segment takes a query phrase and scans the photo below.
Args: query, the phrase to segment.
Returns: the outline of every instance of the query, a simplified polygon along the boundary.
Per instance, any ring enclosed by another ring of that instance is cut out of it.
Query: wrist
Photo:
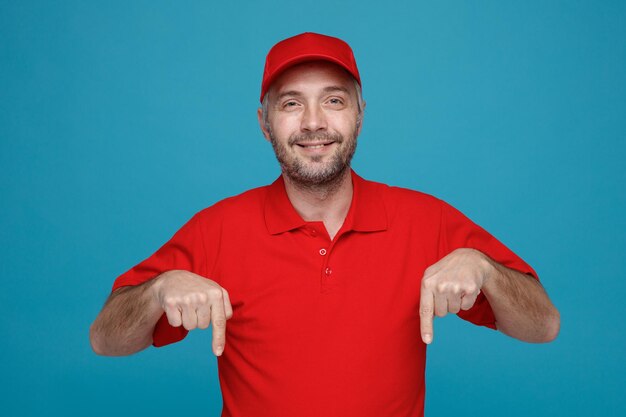
[[[171,271],[166,271],[157,276],[148,283],[149,287],[147,289],[150,293],[151,298],[160,304],[160,293],[163,286],[165,282],[169,276]]]
[[[488,256],[480,251],[476,250],[478,261],[483,279],[483,283],[482,288],[486,293],[489,293],[490,288],[494,287],[499,276],[500,276],[498,268],[497,263]]]

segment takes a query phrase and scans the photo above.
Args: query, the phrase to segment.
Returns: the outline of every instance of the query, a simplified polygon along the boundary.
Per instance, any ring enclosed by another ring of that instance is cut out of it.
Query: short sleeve
[[[200,222],[199,215],[197,214],[185,224],[161,247],[152,255],[117,278],[113,285],[113,291],[124,286],[132,286],[141,284],[156,277],[162,273],[171,270],[185,270],[207,277],[207,259]],[[183,327],[172,327],[168,322],[164,313],[155,327],[153,335],[153,345],[159,347],[182,340],[189,332]]]
[[[441,221],[439,245],[439,259],[459,248],[470,248],[478,250],[497,262],[507,267],[532,276],[538,280],[538,275],[528,264],[502,243],[459,211],[441,200]],[[495,316],[485,296],[482,292],[471,309],[459,312],[458,316],[477,325],[496,329]]]

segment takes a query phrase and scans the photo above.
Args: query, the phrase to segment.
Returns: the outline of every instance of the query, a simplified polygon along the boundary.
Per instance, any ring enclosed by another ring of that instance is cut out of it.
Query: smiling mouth
[[[331,144],[335,143],[333,140],[332,142],[322,143],[314,143],[310,144],[302,143],[304,144],[297,143],[298,146],[305,149],[320,149],[326,146],[333,145]]]

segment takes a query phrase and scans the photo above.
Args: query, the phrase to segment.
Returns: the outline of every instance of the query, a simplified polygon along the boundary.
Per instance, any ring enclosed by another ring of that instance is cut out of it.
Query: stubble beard
[[[310,133],[299,135],[290,135],[287,146],[294,148],[299,143],[322,141],[334,141],[338,148],[326,163],[322,162],[324,155],[315,155],[308,158],[308,164],[299,156],[289,153],[286,147],[278,141],[270,130],[269,135],[277,159],[283,173],[292,183],[300,188],[331,191],[341,181],[348,170],[356,149],[356,130],[348,141],[339,133]]]

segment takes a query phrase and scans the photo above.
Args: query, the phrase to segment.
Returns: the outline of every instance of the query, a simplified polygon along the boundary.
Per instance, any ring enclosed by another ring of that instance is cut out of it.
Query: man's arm
[[[486,278],[482,289],[496,317],[496,326],[498,330],[510,336],[524,341],[536,343],[550,342],[557,337],[560,329],[560,314],[549,299],[547,294],[540,282],[531,276],[506,267],[496,262],[479,252],[491,265],[487,270]]]
[[[152,344],[152,333],[157,322],[164,312],[157,303],[152,293],[152,287],[158,278],[155,278],[140,285],[123,287],[119,288],[110,295],[103,308],[90,328],[90,340],[92,348],[97,354],[111,356],[129,355],[145,349]]]
[[[510,336],[524,341],[537,343],[552,341],[557,337],[560,325],[559,311],[554,307],[540,283],[534,278],[503,266],[476,249],[462,248],[454,251],[433,265],[426,269],[421,285],[420,312],[422,340],[426,343],[431,343],[433,338],[433,315],[444,317],[448,312],[456,314],[461,310],[467,310],[472,307],[478,295],[482,290],[494,313],[498,330]]]
[[[120,288],[112,293],[102,310],[90,328],[90,340],[93,350],[98,354],[110,356],[130,355],[150,346],[155,326],[164,312],[170,324],[175,327],[183,326],[188,330],[196,328],[206,329],[213,322],[213,350],[216,355],[220,356],[224,349],[226,320],[232,317],[232,309],[227,291],[215,282],[190,272],[173,270],[166,272],[147,282],[137,286]]]

